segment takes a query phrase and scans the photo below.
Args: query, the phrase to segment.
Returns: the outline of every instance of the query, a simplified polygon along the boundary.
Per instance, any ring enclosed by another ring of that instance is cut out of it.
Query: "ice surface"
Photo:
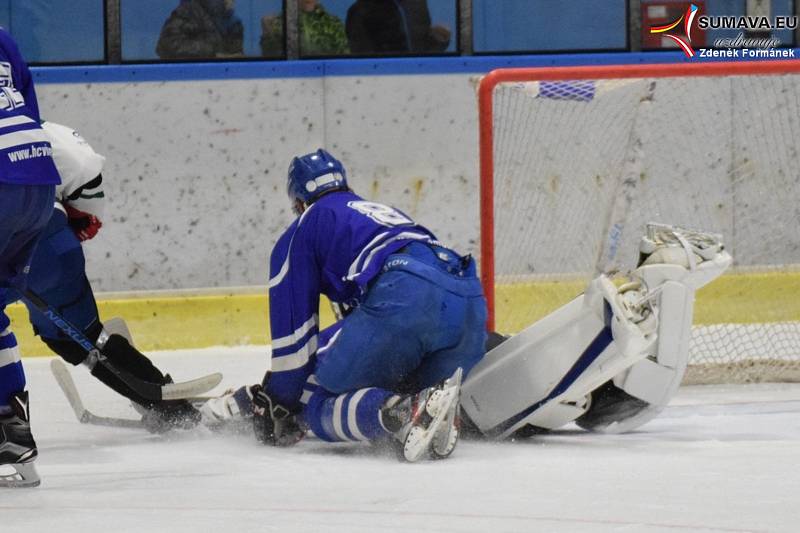
[[[218,435],[202,429],[156,437],[141,431],[79,425],[50,373],[47,358],[25,359],[31,394],[33,424],[41,455],[37,463],[43,482],[38,489],[0,490],[0,531],[64,533],[110,532],[389,531],[417,532],[586,531],[800,531],[800,384],[685,388],[662,416],[633,434],[606,436],[571,429],[514,443],[461,442],[450,460],[402,465],[392,456],[358,444],[326,444],[309,438],[290,449],[261,448],[250,436]],[[219,369],[226,375],[222,388],[261,380],[266,363],[266,348],[250,347],[159,353],[152,358],[179,381]],[[88,408],[100,415],[135,416],[125,401],[102,388],[82,367],[72,370]]]

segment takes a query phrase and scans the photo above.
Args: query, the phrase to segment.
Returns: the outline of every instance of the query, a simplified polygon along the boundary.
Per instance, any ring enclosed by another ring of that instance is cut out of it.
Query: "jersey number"
[[[7,62],[0,62],[0,110],[12,110],[25,105],[24,96],[14,87],[11,64]]]
[[[415,223],[399,211],[389,206],[375,202],[365,201],[350,201],[347,206],[367,216],[382,225],[389,226],[411,225]]]

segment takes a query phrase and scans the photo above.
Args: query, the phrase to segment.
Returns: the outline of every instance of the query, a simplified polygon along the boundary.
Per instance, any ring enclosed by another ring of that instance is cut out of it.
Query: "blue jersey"
[[[364,200],[352,192],[339,191],[324,195],[295,220],[277,242],[271,254],[269,287],[272,348],[272,375],[267,390],[279,402],[287,406],[294,406],[298,400],[318,346],[320,293],[333,302],[356,306],[365,293],[369,282],[379,274],[387,257],[412,241],[434,241],[434,235],[401,212],[388,206]]]
[[[0,182],[12,184],[33,185],[53,185],[61,182],[52,157],[52,149],[48,136],[41,127],[38,105],[30,72],[11,36],[0,27]]]

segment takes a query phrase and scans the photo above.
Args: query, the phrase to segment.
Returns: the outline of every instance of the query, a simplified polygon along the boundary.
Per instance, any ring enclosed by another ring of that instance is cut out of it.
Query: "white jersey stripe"
[[[18,345],[15,345],[9,348],[0,349],[0,367],[12,364],[20,361],[20,353]],[[0,336],[5,337],[11,334],[10,327],[3,332]]]
[[[287,336],[272,340],[272,349],[274,350],[286,347],[296,343],[297,342],[314,327],[316,327],[318,323],[318,315],[314,314],[310,319],[291,334]]]
[[[291,251],[294,235],[293,234],[288,247],[286,257],[277,275],[272,278],[268,281],[268,288],[272,288],[282,282],[289,270]],[[302,214],[295,229],[295,233],[299,228],[304,218],[314,206],[312,203]]]
[[[404,232],[394,236],[391,238],[384,241],[381,245],[374,248],[370,251],[359,272],[349,275],[346,279],[351,280],[358,276],[361,272],[367,269],[374,256],[388,245],[399,240],[404,240],[408,239],[413,240],[429,240],[431,235],[413,232]]]
[[[358,426],[357,413],[357,408],[359,403],[363,397],[370,389],[360,389],[354,394],[349,403],[347,417],[347,426],[353,436],[360,441],[368,441],[369,439],[362,434]]]
[[[333,415],[333,426],[336,437],[343,441],[352,441],[345,433],[342,426],[342,409],[345,397],[349,395],[344,394],[337,397],[334,404]]]
[[[363,248],[362,250],[350,266],[348,270],[348,278],[354,276],[358,270],[358,266],[365,254],[367,254],[376,244],[387,236],[390,232],[383,232],[378,235]]]
[[[289,266],[289,255],[287,252],[287,256],[277,275],[268,281],[268,288],[272,288],[276,286],[281,283],[285,276],[288,272]],[[289,251],[291,250],[291,244],[290,242]]]
[[[12,117],[0,120],[0,128],[3,128],[15,126],[23,124],[35,124],[34,120],[28,117],[23,115]]]
[[[296,351],[290,354],[279,356],[273,356],[271,362],[271,371],[276,372],[291,371],[303,367],[309,360],[310,356],[316,352],[318,339],[317,335],[313,335],[305,345]]]
[[[37,142],[45,142],[49,143],[50,139],[47,133],[40,129],[32,129],[9,133],[0,135],[0,150]]]
[[[313,394],[313,392],[308,390],[304,390],[301,396],[300,401],[303,405],[307,405],[310,399]]]

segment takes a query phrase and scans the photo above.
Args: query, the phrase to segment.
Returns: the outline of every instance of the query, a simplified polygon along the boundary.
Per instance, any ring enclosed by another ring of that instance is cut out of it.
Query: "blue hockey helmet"
[[[299,201],[308,206],[321,195],[332,190],[347,188],[346,173],[342,163],[336,159],[324,149],[320,149],[316,152],[293,158],[288,171],[287,190],[289,198],[294,202]]]

